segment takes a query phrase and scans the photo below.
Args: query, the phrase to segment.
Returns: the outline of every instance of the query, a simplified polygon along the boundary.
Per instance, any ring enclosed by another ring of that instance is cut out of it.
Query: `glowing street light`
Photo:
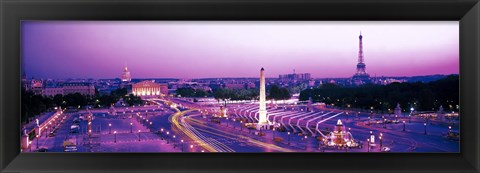
[[[138,130],[138,141],[140,141],[140,134],[141,130]]]
[[[116,143],[116,137],[117,131],[114,131],[114,143]]]
[[[426,136],[427,132],[427,123],[424,123],[424,133]]]
[[[290,132],[287,132],[288,136],[288,145],[290,145]]]
[[[275,127],[273,127],[272,131],[273,135],[272,140],[275,140]]]
[[[241,126],[240,130],[243,131],[243,121],[240,121],[240,128]]]
[[[405,121],[403,121],[403,131],[405,131]]]
[[[133,133],[133,123],[131,121],[130,125],[131,129],[131,132],[129,133]]]
[[[168,145],[169,143],[169,139],[168,135],[169,137],[169,132],[167,131],[166,133],[167,137],[166,135],[167,143]]]
[[[368,137],[367,142],[367,152],[370,152],[370,139]]]
[[[112,124],[110,122],[109,124],[109,134],[111,134],[111,128]]]
[[[449,128],[448,132],[451,133],[452,127],[453,126],[448,126],[448,130]]]
[[[182,138],[181,143],[181,151],[184,152],[184,140]]]
[[[36,135],[36,147],[38,150],[39,146],[39,140],[38,142],[39,138],[39,135]]]
[[[305,150],[307,150],[308,141],[307,140],[307,136],[305,134],[304,138],[305,142]]]

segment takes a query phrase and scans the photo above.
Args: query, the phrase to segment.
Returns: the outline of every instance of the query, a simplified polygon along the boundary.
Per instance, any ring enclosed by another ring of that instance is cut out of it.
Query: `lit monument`
[[[131,75],[129,71],[128,72],[128,68],[126,65],[125,67],[121,77],[122,82],[130,82],[131,80]]]
[[[260,71],[260,89],[259,108],[259,120],[257,125],[257,129],[259,129],[263,127],[264,126],[268,125],[267,113],[266,106],[266,98],[265,83],[265,79],[264,68],[262,67]]]
[[[362,84],[370,81],[370,77],[368,73],[366,71],[366,65],[364,61],[363,49],[363,45],[362,41],[363,37],[360,32],[359,41],[359,48],[358,59],[358,63],[356,67],[357,72],[354,75],[352,79],[354,80],[356,84]]]

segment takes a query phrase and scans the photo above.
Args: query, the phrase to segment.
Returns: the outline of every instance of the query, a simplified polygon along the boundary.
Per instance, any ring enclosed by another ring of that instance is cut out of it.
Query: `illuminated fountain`
[[[354,147],[358,147],[359,145],[354,139],[352,134],[348,131],[347,132],[345,128],[341,121],[342,120],[338,120],[336,125],[333,131],[328,134],[323,140],[325,146],[334,147],[347,147],[351,148]]]

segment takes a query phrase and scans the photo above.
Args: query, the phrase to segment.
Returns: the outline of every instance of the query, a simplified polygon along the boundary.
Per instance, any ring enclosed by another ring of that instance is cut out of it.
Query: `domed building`
[[[129,71],[128,72],[128,68],[126,65],[125,67],[121,77],[121,81],[124,82],[130,82],[131,80],[131,75]]]

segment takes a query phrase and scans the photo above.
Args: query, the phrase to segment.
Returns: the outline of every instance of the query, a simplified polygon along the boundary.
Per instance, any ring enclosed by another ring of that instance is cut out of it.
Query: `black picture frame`
[[[0,69],[0,172],[98,172],[102,171],[117,172],[243,172],[456,172],[479,172],[480,140],[479,130],[480,68],[480,4],[478,0],[242,0],[84,0],[1,0],[0,4],[1,24]],[[166,153],[44,153],[20,153],[19,145],[20,93],[20,20],[257,20],[281,20],[376,21],[439,21],[443,20],[460,21],[460,94],[461,126],[460,153],[405,153],[399,154],[377,153]]]

